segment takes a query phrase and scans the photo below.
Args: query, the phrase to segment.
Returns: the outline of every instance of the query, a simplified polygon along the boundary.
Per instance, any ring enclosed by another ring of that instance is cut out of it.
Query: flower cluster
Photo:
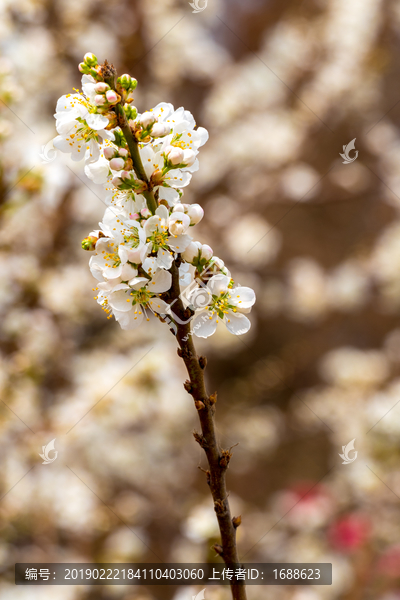
[[[104,185],[107,191],[107,207],[99,229],[92,232],[82,241],[82,247],[94,253],[90,260],[90,270],[98,282],[96,299],[111,319],[113,315],[123,329],[134,329],[152,313],[162,320],[183,323],[175,313],[171,293],[173,267],[179,269],[180,297],[193,322],[193,333],[201,337],[207,337],[215,332],[218,322],[224,322],[229,331],[237,335],[248,332],[251,323],[246,316],[255,301],[254,290],[236,285],[221,259],[215,256],[209,246],[193,240],[191,230],[203,218],[204,212],[201,205],[182,203],[183,190],[199,167],[198,155],[209,134],[203,127],[197,127],[192,114],[182,108],[175,110],[171,104],[162,103],[140,115],[132,103],[137,81],[127,74],[117,78],[114,68],[106,62],[100,66],[93,53],[87,53],[78,68],[82,73],[82,92],[64,95],[58,100],[55,117],[58,136],[54,141],[54,147],[70,154],[73,160],[85,159],[85,174],[97,184]]]

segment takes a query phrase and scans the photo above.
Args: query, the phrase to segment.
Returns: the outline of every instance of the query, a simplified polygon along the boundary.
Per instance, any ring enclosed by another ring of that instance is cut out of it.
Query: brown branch
[[[183,358],[189,377],[184,386],[187,392],[192,395],[199,416],[202,433],[193,432],[196,440],[204,450],[209,464],[209,469],[206,473],[213,500],[221,536],[221,544],[215,544],[214,549],[230,567],[240,567],[236,544],[236,530],[241,521],[240,517],[232,518],[227,494],[225,476],[231,456],[230,450],[222,450],[217,441],[214,422],[215,406],[217,399],[216,393],[209,396],[206,390],[204,378],[204,372],[207,363],[206,358],[197,356],[190,329],[190,315],[185,310],[180,297],[179,272],[177,263],[175,260],[171,268],[172,280],[172,286],[166,297],[174,307],[177,340],[179,345],[178,352],[179,356]],[[123,108],[121,104],[117,104],[114,109],[120,126],[126,140],[130,153],[134,170],[138,178],[148,184],[148,180],[139,153],[138,142],[132,133]],[[246,589],[243,582],[232,579],[231,588],[233,600],[246,600]],[[116,73],[114,67],[106,62],[103,66],[103,73],[104,79],[114,90]],[[154,214],[158,204],[152,189],[142,192],[146,199],[149,210]]]
[[[178,318],[175,320],[177,328],[176,337],[179,345],[178,354],[184,361],[189,377],[183,386],[193,397],[201,425],[201,434],[194,432],[195,439],[205,451],[209,467],[207,473],[207,482],[211,491],[221,536],[221,545],[217,544],[213,547],[227,565],[240,567],[236,543],[236,530],[240,523],[240,517],[232,518],[227,494],[225,477],[231,455],[230,450],[222,450],[217,441],[214,418],[215,414],[216,393],[211,395],[207,393],[204,378],[204,371],[206,364],[205,357],[198,357],[194,345],[190,329],[190,323],[186,322],[184,306],[180,298],[179,271],[175,261],[171,269],[172,279],[172,285],[170,293],[170,300],[173,304],[173,311]],[[243,582],[231,580],[231,588],[233,600],[246,600],[246,589]]]

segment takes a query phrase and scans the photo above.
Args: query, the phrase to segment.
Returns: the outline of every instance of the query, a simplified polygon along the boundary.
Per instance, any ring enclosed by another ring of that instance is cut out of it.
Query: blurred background
[[[217,425],[223,447],[236,446],[227,478],[232,512],[244,519],[238,531],[239,554],[245,562],[333,562],[333,586],[249,588],[249,600],[400,600],[400,276],[400,77],[399,52],[400,4],[394,0],[229,0],[213,0],[198,14],[184,0],[0,0],[0,309],[1,313],[0,398],[0,530],[1,600],[187,600],[200,590],[192,587],[14,587],[14,562],[174,562],[218,561],[210,547],[218,540],[218,529],[203,472],[205,457],[191,435],[197,424],[197,414],[182,384],[186,376],[171,333],[156,320],[134,332],[124,332],[102,312],[93,297],[88,255],[79,243],[96,225],[104,212],[104,191],[84,177],[83,165],[47,151],[55,132],[53,115],[57,98],[81,86],[77,65],[88,50],[139,80],[135,101],[140,113],[163,100],[187,108],[211,134],[200,154],[200,166],[184,196],[186,202],[200,202],[207,212],[198,234],[227,263],[236,281],[255,288],[258,301],[251,315],[252,329],[245,337],[232,337],[223,327],[211,339],[197,341],[198,351],[208,356],[208,389],[218,392]],[[43,466],[38,452],[55,437],[58,459]],[[357,160],[345,165],[338,154],[356,137]],[[342,464],[342,447],[354,439],[358,456],[352,464]],[[229,588],[209,587],[206,600],[229,600]]]

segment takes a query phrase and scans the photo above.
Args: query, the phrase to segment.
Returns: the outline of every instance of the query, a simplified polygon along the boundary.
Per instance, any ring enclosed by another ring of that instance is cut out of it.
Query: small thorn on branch
[[[207,443],[204,437],[205,436],[200,435],[196,430],[195,432],[194,430],[193,435],[195,439],[199,444],[202,448],[203,448],[207,447]]]
[[[214,544],[212,547],[217,554],[222,557],[223,555],[223,549],[221,545],[219,544]]]
[[[201,401],[195,401],[195,406],[197,410],[201,410],[205,408],[205,404]]]
[[[215,405],[217,401],[217,392],[215,392],[209,396],[209,401],[210,405]]]
[[[209,470],[206,470],[199,466],[199,470],[200,470],[206,474],[207,484],[210,485],[211,481],[211,475]]]
[[[199,359],[199,365],[202,370],[204,370],[206,368],[207,364],[207,360],[206,356],[200,356]]]
[[[186,380],[183,385],[184,385],[184,389],[190,394],[192,393],[192,385],[190,381],[191,380]]]
[[[241,525],[242,521],[241,515],[240,515],[236,517],[235,516],[232,518],[232,522],[234,529],[236,529]]]

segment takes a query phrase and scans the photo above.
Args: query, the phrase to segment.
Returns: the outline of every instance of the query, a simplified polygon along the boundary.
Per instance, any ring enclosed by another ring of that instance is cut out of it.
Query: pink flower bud
[[[211,259],[213,255],[213,251],[211,247],[206,244],[203,244],[201,248],[201,257],[207,261]]]
[[[96,95],[94,100],[96,105],[99,106],[103,105],[106,103],[106,99],[104,95],[98,95],[100,94]]]
[[[204,215],[204,211],[202,207],[198,204],[188,205],[187,213],[189,216],[191,220],[191,224],[194,225],[200,222],[202,219]]]
[[[84,55],[84,62],[90,65],[91,66],[93,66],[97,64],[97,58],[93,53],[89,52]]]
[[[102,94],[106,92],[109,88],[108,84],[107,84],[104,82],[99,82],[95,84],[94,88],[97,93]]]
[[[141,115],[139,119],[139,121],[143,127],[145,129],[154,123],[155,123],[156,119],[156,117],[149,111],[147,111]]]
[[[129,171],[123,170],[120,175],[123,181],[124,180],[129,180],[131,177],[131,173]]]
[[[85,63],[81,62],[78,66],[79,71],[82,73],[84,73],[86,69],[86,67]]]
[[[165,152],[167,158],[172,165],[177,165],[182,163],[183,161],[184,156],[184,152],[181,148],[172,146],[168,146]]]
[[[110,168],[117,171],[121,171],[124,167],[125,166],[125,162],[123,158],[112,158],[110,161]]]
[[[184,154],[182,162],[183,163],[187,166],[189,167],[193,165],[196,159],[196,155],[194,151],[187,149],[188,150],[184,150]]]
[[[145,218],[149,217],[152,214],[150,210],[146,207],[147,208],[144,208],[140,211],[141,215]]]
[[[111,104],[116,104],[119,100],[119,98],[117,94],[114,90],[108,90],[106,93],[106,97],[108,102]]]
[[[139,219],[140,215],[137,213],[131,213],[129,216],[129,217],[131,220],[135,220]]]
[[[112,180],[112,184],[116,187],[118,187],[123,183],[121,179],[118,177],[114,177]]]
[[[107,160],[111,160],[116,154],[116,149],[111,146],[106,146],[104,149],[104,155]]]
[[[152,128],[151,131],[151,135],[156,138],[157,137],[163,137],[169,134],[171,130],[171,128],[169,124],[163,123],[155,123]]]
[[[190,263],[192,263],[194,259],[198,257],[199,252],[199,248],[198,243],[192,241],[182,254],[182,258],[186,261]]]
[[[186,212],[185,206],[188,206],[180,203],[178,203],[173,207],[172,212]]]
[[[120,156],[125,158],[126,157],[128,156],[128,150],[125,148],[120,148],[118,152]]]

